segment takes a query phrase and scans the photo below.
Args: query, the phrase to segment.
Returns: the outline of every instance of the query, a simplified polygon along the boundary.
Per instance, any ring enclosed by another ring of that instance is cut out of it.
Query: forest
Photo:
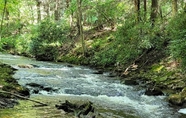
[[[148,89],[145,94],[154,95],[158,95],[163,94],[168,96],[168,101],[172,104],[178,106],[184,105],[186,101],[186,77],[185,73],[186,61],[186,0],[0,0],[0,52],[4,52],[16,55],[26,56],[41,61],[63,62],[78,65],[82,65],[91,67],[101,71],[108,71],[112,72],[111,74],[124,78],[122,81],[127,84],[137,84],[138,81],[143,82]]]

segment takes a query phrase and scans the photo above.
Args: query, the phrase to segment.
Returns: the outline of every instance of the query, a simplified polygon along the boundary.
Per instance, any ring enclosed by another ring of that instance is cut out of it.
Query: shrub
[[[15,45],[16,39],[15,41],[12,37],[8,37],[6,38],[2,38],[0,43],[1,51],[3,51],[15,49]]]
[[[170,35],[170,39],[171,39],[169,47],[170,55],[174,58],[181,60],[183,68],[185,65],[186,67],[186,24],[185,26],[186,22],[186,17],[185,13],[181,13],[183,14],[179,14],[178,16],[171,20],[171,22],[169,24],[168,30]]]
[[[55,22],[49,20],[46,20],[42,21],[40,25],[39,25],[37,29],[34,29],[34,35],[31,39],[32,41],[30,45],[30,53],[36,57],[36,59],[41,60],[56,60],[56,59],[58,55],[58,47],[65,43],[69,41],[68,35],[70,28],[62,22],[61,23]]]
[[[149,51],[153,49],[159,50],[163,50],[164,43],[166,40],[162,37],[160,36],[165,35],[160,30],[159,25],[152,27],[150,23],[151,22],[145,22],[137,23],[133,20],[131,19],[127,19],[121,27],[119,27],[113,38],[108,42],[100,41],[100,42],[104,42],[105,48],[100,47],[104,44],[99,45],[99,41],[98,43],[94,43],[93,47],[97,47],[101,49],[101,51],[100,52],[96,52],[92,62],[96,63],[97,61],[99,65],[107,66],[110,65],[115,65],[113,64],[119,63],[124,66],[128,66],[130,63],[135,61],[143,52],[147,52],[149,49]]]

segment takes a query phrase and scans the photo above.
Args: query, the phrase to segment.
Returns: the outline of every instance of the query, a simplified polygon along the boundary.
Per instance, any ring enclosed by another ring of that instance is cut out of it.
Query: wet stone
[[[164,95],[164,93],[158,88],[149,88],[145,91],[145,95],[152,96]]]
[[[137,80],[125,80],[124,84],[129,85],[137,85],[139,84],[135,81]]]
[[[43,88],[43,85],[42,85],[35,83],[28,83],[25,85],[32,87]]]
[[[73,113],[75,114],[76,112],[76,116],[79,118],[86,118],[84,117],[89,116],[91,118],[95,118],[96,114],[95,115],[95,110],[93,106],[92,102],[89,101],[84,103],[72,103],[67,100],[66,99],[65,103],[62,103],[58,105],[56,105],[54,106],[58,109],[61,109],[68,113]]]

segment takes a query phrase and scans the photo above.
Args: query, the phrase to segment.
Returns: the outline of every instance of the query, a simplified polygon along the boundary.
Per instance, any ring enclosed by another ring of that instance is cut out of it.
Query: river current
[[[120,82],[119,78],[115,77],[108,77],[107,73],[99,74],[93,74],[96,70],[81,66],[73,66],[71,67],[64,63],[59,63],[38,61],[29,58],[7,54],[0,53],[0,62],[8,64],[17,69],[18,69],[14,75],[14,77],[18,80],[19,84],[25,86],[30,83],[36,83],[45,87],[50,87],[56,90],[54,91],[49,91],[41,90],[35,95],[50,96],[54,96],[54,98],[60,96],[76,97],[79,99],[88,99],[94,103],[109,109],[118,110],[122,112],[134,115],[140,118],[180,118],[180,113],[175,109],[171,108],[166,100],[166,96],[147,96],[143,94],[145,90],[138,90],[135,86],[131,86],[125,85]],[[22,68],[18,65],[33,65],[33,68]],[[120,115],[117,115],[118,118],[124,118]],[[33,90],[33,88],[31,87],[28,89]]]

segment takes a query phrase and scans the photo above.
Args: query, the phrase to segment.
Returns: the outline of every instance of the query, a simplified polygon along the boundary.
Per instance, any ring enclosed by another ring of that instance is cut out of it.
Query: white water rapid
[[[17,69],[18,69],[14,76],[18,81],[21,85],[25,86],[30,83],[36,83],[46,88],[53,88],[53,91],[38,90],[38,94],[45,96],[54,96],[54,100],[56,96],[68,96],[91,100],[94,104],[98,104],[103,107],[134,115],[140,118],[179,118],[180,114],[174,109],[168,106],[170,105],[165,101],[165,96],[147,96],[143,94],[143,90],[137,90],[135,86],[128,86],[120,83],[119,78],[114,78],[108,77],[104,74],[93,74],[94,70],[86,67],[78,66],[69,67],[66,65],[68,64],[37,61],[27,58],[8,54],[4,54],[0,53],[0,62],[8,64]],[[22,68],[18,65],[33,65],[33,68]],[[30,88],[31,91],[34,90],[31,86]],[[124,118],[118,115],[118,118]]]

